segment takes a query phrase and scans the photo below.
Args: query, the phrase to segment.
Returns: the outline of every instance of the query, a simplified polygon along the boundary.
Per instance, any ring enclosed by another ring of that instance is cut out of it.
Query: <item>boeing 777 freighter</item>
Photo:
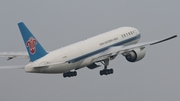
[[[30,62],[25,66],[1,66],[0,68],[6,69],[7,68],[20,68],[25,70],[25,72],[32,73],[63,73],[63,77],[69,77],[76,76],[77,74],[76,70],[86,67],[90,69],[94,69],[98,67],[97,63],[100,62],[104,65],[104,69],[100,70],[100,75],[108,75],[114,73],[113,69],[108,69],[109,61],[115,59],[118,54],[122,54],[126,59],[127,61],[131,62],[135,62],[140,60],[144,58],[146,51],[145,52],[145,47],[157,44],[174,38],[178,35],[174,35],[165,39],[149,42],[142,43],[138,43],[138,40],[139,42],[141,36],[139,31],[135,28],[131,27],[124,27],[118,28],[113,30],[87,39],[67,46],[50,52],[47,52],[41,45],[25,25],[22,21],[18,25],[28,53],[27,54],[21,53],[0,53],[1,58],[2,57],[7,57],[8,59],[9,60],[15,58],[26,58],[30,60]]]

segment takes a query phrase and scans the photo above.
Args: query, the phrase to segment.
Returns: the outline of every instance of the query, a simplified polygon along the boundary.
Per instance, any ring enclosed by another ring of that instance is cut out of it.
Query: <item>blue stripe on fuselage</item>
[[[140,38],[140,34],[138,34],[138,35],[128,39],[118,42],[108,46],[102,48],[91,52],[78,57],[72,59],[65,62],[72,63],[73,63],[84,59],[92,56],[100,53],[101,52],[102,52],[113,46],[118,46],[123,45],[138,39]]]

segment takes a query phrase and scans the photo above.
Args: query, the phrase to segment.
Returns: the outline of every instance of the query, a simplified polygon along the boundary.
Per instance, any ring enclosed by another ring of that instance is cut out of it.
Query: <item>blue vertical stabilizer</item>
[[[19,28],[23,39],[25,44],[25,46],[27,49],[30,59],[31,63],[32,62],[46,55],[47,53],[41,45],[29,30],[25,25],[23,22],[19,22],[21,23],[18,23]]]

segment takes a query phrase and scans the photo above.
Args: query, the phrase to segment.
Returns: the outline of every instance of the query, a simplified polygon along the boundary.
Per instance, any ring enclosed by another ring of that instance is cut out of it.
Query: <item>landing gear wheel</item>
[[[64,73],[63,72],[63,76],[64,78],[69,77],[77,76],[77,72],[76,71],[70,72],[71,71]]]
[[[103,74],[103,70],[101,70],[100,73],[101,77]]]
[[[105,71],[105,75],[108,75],[109,74],[109,70],[107,68]]]
[[[111,75],[112,74],[114,73],[114,70],[112,69],[109,70]]]
[[[66,73],[63,73],[63,77],[66,78]]]
[[[74,72],[74,76],[77,76],[77,72],[75,70]]]
[[[101,76],[104,75],[114,74],[112,73],[114,72],[113,69],[103,69],[105,70],[101,70],[100,73]]]

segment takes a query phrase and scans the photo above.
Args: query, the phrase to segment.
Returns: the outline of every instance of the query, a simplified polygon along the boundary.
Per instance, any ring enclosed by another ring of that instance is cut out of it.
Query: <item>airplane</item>
[[[18,69],[24,69],[25,72],[30,73],[45,73],[50,74],[59,73],[63,74],[63,78],[77,76],[77,70],[86,67],[90,69],[94,69],[99,67],[101,66],[96,64],[101,62],[104,67],[105,68],[99,71],[100,75],[106,75],[113,74],[114,70],[112,69],[108,69],[109,63],[111,60],[115,59],[118,54],[122,54],[126,59],[127,61],[132,62],[136,62],[144,58],[144,57],[146,53],[145,48],[148,46],[156,45],[157,44],[177,37],[177,35],[174,35],[170,37],[164,39],[148,42],[142,43],[138,43],[138,40],[139,42],[141,35],[137,28],[131,27],[121,27],[98,35],[87,39],[58,49],[50,52],[48,52],[43,48],[39,42],[33,35],[26,26],[23,22],[19,22],[18,25],[21,34],[24,41],[25,46],[27,50],[27,53],[10,53],[4,52],[6,53],[0,53],[0,57],[7,57],[9,61],[10,60],[14,58],[25,58],[30,60],[30,61],[27,65],[23,66],[1,66],[0,68],[5,69],[13,68]]]

